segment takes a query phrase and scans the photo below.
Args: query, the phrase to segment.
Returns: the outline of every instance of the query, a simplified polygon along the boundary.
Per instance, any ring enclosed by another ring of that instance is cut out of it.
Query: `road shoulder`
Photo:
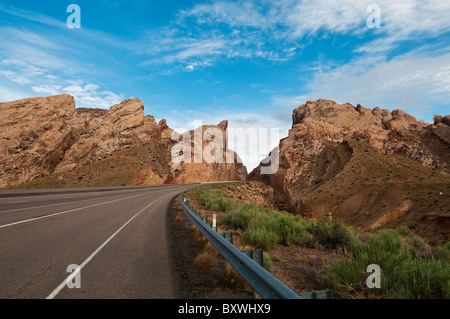
[[[204,250],[192,236],[192,223],[182,209],[179,204],[177,206],[178,196],[172,202],[168,210],[167,218],[168,236],[168,242],[172,253],[171,258],[172,265],[180,285],[180,299],[251,299],[252,295],[248,288],[240,288],[227,281],[224,276],[226,262],[222,258],[218,258],[216,265],[209,267],[202,267],[194,264],[195,258]],[[181,220],[176,216],[182,216]]]

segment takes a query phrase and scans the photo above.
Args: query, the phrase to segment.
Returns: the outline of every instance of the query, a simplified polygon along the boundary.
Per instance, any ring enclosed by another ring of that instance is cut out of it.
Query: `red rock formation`
[[[166,120],[162,120],[157,124],[153,116],[144,116],[144,105],[140,99],[134,98],[113,106],[109,110],[97,109],[75,109],[75,99],[69,95],[60,95],[41,98],[31,98],[10,102],[0,103],[0,171],[0,188],[13,187],[40,177],[63,175],[76,169],[78,173],[82,167],[118,155],[141,157],[132,162],[146,166],[136,173],[137,177],[130,178],[130,183],[137,184],[147,181],[161,181],[173,179],[174,172],[170,170],[170,150],[176,143],[171,139],[173,131],[167,125]],[[221,164],[207,164],[195,173],[190,169],[197,169],[186,165],[178,175],[176,182],[191,182],[215,180],[232,180],[240,178],[238,173],[229,170],[243,169],[235,165]],[[135,153],[140,155],[127,154],[126,149],[136,148]],[[83,179],[89,179],[89,175]]]
[[[187,145],[187,153],[191,153],[185,159],[183,163],[172,163],[172,169],[175,173],[174,179],[174,183],[186,183],[205,182],[246,180],[247,175],[247,171],[237,154],[233,151],[227,148],[227,135],[228,121],[223,121],[216,126],[205,125],[184,134],[185,138],[190,138]]]
[[[276,192],[276,200],[292,211],[302,211],[302,200],[305,196],[336,176],[351,158],[353,150],[346,141],[353,140],[366,143],[376,148],[383,154],[396,154],[411,159],[450,176],[450,136],[449,117],[436,116],[434,124],[418,121],[412,116],[400,110],[389,111],[376,108],[372,110],[359,105],[355,107],[350,104],[339,105],[335,102],[327,100],[310,101],[300,106],[293,111],[293,125],[288,137],[280,141],[279,148],[279,156],[280,166],[278,172],[272,175],[260,175],[261,165],[248,175],[248,179],[269,179]]]

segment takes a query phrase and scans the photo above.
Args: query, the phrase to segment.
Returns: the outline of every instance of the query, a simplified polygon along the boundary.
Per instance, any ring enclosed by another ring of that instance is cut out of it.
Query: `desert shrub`
[[[448,259],[442,258],[445,254],[438,258],[419,258],[414,253],[414,249],[408,241],[401,237],[398,230],[386,229],[379,234],[370,236],[366,242],[353,240],[349,243],[350,255],[335,263],[331,267],[322,277],[322,284],[327,287],[343,294],[352,294],[359,293],[366,296],[376,295],[380,297],[393,298],[450,298],[450,265]],[[380,266],[381,272],[381,289],[368,289],[365,282],[367,278],[366,267],[371,264],[376,264]],[[416,239],[416,244],[420,243]]]
[[[273,218],[272,225],[280,237],[280,244],[289,245],[293,244],[300,245],[310,240],[311,240],[312,236],[307,229],[306,223],[298,219],[291,215],[285,214],[273,214]]]
[[[443,298],[447,299],[450,298],[450,265],[448,261],[432,259],[410,258],[403,263],[394,268],[392,274],[388,276],[388,282],[386,282],[388,295],[392,295],[401,298],[427,298]]]
[[[273,211],[269,211],[265,213],[254,214],[250,220],[248,228],[243,237],[246,242],[258,248],[267,249],[277,244],[289,245],[294,244],[299,245],[311,239],[312,236],[307,231],[306,225],[301,221],[290,215]]]
[[[369,264],[377,264],[381,266],[390,263],[400,262],[401,259],[407,258],[407,249],[398,232],[392,229],[385,229],[379,234],[369,237],[367,241],[363,242],[359,241],[352,241],[350,247],[350,252],[354,259],[365,261],[365,263],[370,262]]]
[[[445,260],[448,262],[450,262],[450,242],[446,242],[443,246],[435,246],[431,248],[431,253],[433,257],[438,259]]]
[[[249,226],[248,230],[243,234],[243,240],[248,243],[257,248],[262,248],[260,249],[266,250],[276,245],[279,240],[279,235],[272,230],[265,228],[263,224],[254,223]]]
[[[306,226],[307,230],[313,237],[312,241],[327,249],[331,249],[333,250],[341,248],[347,251],[351,243],[355,238],[354,231],[350,228],[344,225],[341,221],[337,221],[329,222],[322,220],[317,221],[312,221]]]
[[[433,252],[431,248],[423,239],[417,236],[412,236],[408,241],[409,246],[409,250],[413,256],[413,257],[424,258],[430,258],[433,256]]]
[[[233,201],[232,200],[221,195],[217,192],[214,190],[207,188],[203,188],[199,190],[199,197],[201,200],[203,205],[209,209],[216,211],[221,211],[225,212],[228,209],[233,205]]]
[[[226,214],[222,217],[221,224],[226,225],[235,229],[246,230],[248,227],[252,217],[259,213],[256,207],[251,207],[251,205],[235,205],[227,210]]]

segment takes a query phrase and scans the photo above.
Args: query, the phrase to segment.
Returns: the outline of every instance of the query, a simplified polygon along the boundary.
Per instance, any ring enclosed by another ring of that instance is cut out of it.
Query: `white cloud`
[[[100,86],[90,83],[85,85],[81,84],[75,84],[62,88],[63,92],[73,95],[76,101],[78,107],[100,108],[107,109],[113,105],[117,104],[124,100],[124,95],[118,95],[113,92],[109,91],[98,91],[100,88]]]
[[[118,104],[124,100],[124,96],[115,94],[114,92],[108,91],[98,91],[100,86],[93,84],[84,84],[80,81],[76,81],[77,85],[72,81],[72,85],[64,87],[60,85],[50,85],[34,86],[32,87],[33,91],[41,95],[47,95],[70,94],[74,96],[77,107],[98,108],[108,109],[113,105]]]
[[[66,23],[62,22],[61,21],[42,14],[30,11],[20,9],[10,6],[0,4],[0,12],[2,12],[16,16],[22,18],[26,20],[37,22],[48,26],[62,28],[67,28]]]
[[[418,32],[426,32],[434,34],[440,34],[449,30],[450,24],[448,13],[450,9],[450,3],[445,0],[402,0],[398,1],[384,0],[373,1],[373,0],[297,0],[262,1],[250,0],[242,1],[219,0],[195,5],[191,10],[184,10],[179,13],[179,21],[183,22],[190,17],[200,24],[208,24],[212,25],[225,24],[235,28],[253,28],[271,32],[275,29],[281,29],[287,32],[283,35],[287,37],[302,37],[306,35],[314,35],[320,30],[335,33],[359,33],[367,31],[366,21],[370,14],[366,11],[368,6],[374,3],[380,7],[383,24],[385,32],[412,34]]]
[[[59,86],[41,85],[43,86],[33,86],[32,89],[35,92],[41,95],[56,95],[61,94],[61,87]]]
[[[183,10],[178,13],[178,22],[183,23],[186,19],[191,18],[195,20],[197,24],[227,24],[231,26],[260,28],[264,28],[268,25],[267,17],[261,10],[261,5],[252,1],[241,1],[237,2],[227,1],[212,1],[212,2],[195,5],[191,10]]]
[[[233,46],[229,40],[209,34],[205,35],[201,34],[195,37],[191,36],[185,36],[179,32],[174,30],[165,30],[157,35],[152,34],[145,38],[146,47],[140,49],[140,52],[151,57],[140,64],[142,66],[168,64],[180,64],[185,66],[180,70],[185,70],[192,71],[194,67],[201,67],[210,66],[214,56],[224,56],[230,54],[230,50]]]
[[[234,56],[249,57],[257,57],[282,61],[295,55],[298,42],[305,37],[328,36],[328,34],[344,34],[360,37],[367,34],[377,36],[371,42],[363,44],[356,52],[369,52],[373,53],[387,51],[399,46],[403,41],[420,37],[436,37],[450,31],[450,20],[447,15],[450,10],[450,2],[446,0],[403,0],[399,1],[379,0],[375,2],[380,8],[382,24],[381,29],[368,29],[367,20],[371,13],[366,10],[373,0],[287,0],[272,1],[266,0],[261,1],[253,0],[240,1],[222,0],[216,0],[194,5],[190,10],[181,10],[177,16],[178,32],[194,23],[196,28],[203,35],[221,35]],[[224,54],[224,50],[218,50],[215,54]],[[286,45],[292,45],[291,50],[286,50]],[[195,31],[189,30],[189,34],[195,35]]]
[[[124,95],[101,89],[101,86],[91,83],[85,84],[83,80],[75,79],[61,80],[56,76],[52,75],[48,70],[42,69],[18,60],[11,60],[5,59],[0,64],[0,75],[5,80],[0,85],[0,101],[2,102],[20,99],[38,95],[43,96],[63,94],[69,94],[73,95],[76,101],[77,107],[104,108],[106,109],[113,105],[117,104],[124,100]]]
[[[4,102],[17,100],[22,99],[28,97],[30,97],[30,93],[29,90],[25,89],[19,89],[14,85],[8,85],[4,83],[0,83],[0,102]]]
[[[73,57],[73,48],[78,48],[77,41],[70,46],[63,45],[72,39],[67,39],[60,43],[57,35],[51,37],[21,28],[7,27],[0,27],[0,41],[2,45],[0,49],[0,76],[4,77],[0,85],[1,101],[5,101],[19,99],[37,95],[44,96],[69,93],[74,96],[78,107],[108,108],[113,105],[119,103],[124,99],[123,95],[106,90],[99,85],[81,79],[95,71],[86,69],[85,63],[79,63]],[[4,11],[4,6],[0,6],[0,11]]]
[[[311,99],[325,98],[335,100],[341,103],[349,102],[353,104],[359,103],[368,107],[373,107],[377,106],[389,108],[401,108],[420,118],[432,109],[434,105],[450,100],[450,53],[434,56],[423,56],[411,52],[389,60],[385,57],[365,57],[356,59],[344,65],[316,73],[313,79],[306,87],[311,91],[307,96]]]

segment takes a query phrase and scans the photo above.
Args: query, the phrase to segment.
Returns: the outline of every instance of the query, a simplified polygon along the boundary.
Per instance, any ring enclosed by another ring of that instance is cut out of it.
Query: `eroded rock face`
[[[353,148],[345,141],[353,140],[366,143],[374,147],[384,154],[396,154],[411,159],[445,174],[450,176],[450,129],[448,125],[449,117],[436,116],[434,124],[418,121],[412,116],[400,110],[389,111],[378,108],[370,109],[349,104],[340,105],[330,100],[309,101],[293,110],[293,125],[288,137],[282,140],[279,145],[279,156],[280,166],[278,172],[272,175],[261,176],[259,166],[249,175],[249,179],[258,179],[269,178],[276,191],[275,198],[284,207],[293,211],[302,212],[302,200],[305,196],[336,176],[348,162],[352,155]]]
[[[0,104],[0,171],[0,188],[13,187],[40,177],[52,175],[63,175],[68,172],[113,156],[120,154],[122,162],[125,149],[135,148],[136,163],[142,162],[142,170],[136,173],[137,177],[129,179],[135,184],[147,181],[174,182],[170,159],[170,150],[176,142],[171,139],[173,130],[168,127],[165,119],[157,123],[152,115],[144,116],[144,105],[140,99],[134,98],[113,106],[109,110],[97,109],[75,109],[75,99],[70,95],[59,95],[42,98],[30,98]],[[184,167],[175,182],[196,182],[200,180],[225,180],[237,178],[239,174],[230,170],[238,170],[237,166],[225,166],[225,164],[210,164],[202,167],[200,176],[193,173],[190,167]],[[148,152],[156,154],[144,154],[139,158],[139,151]],[[221,122],[221,129],[226,131],[225,122]],[[143,146],[137,149],[137,145]],[[196,176],[202,179],[196,180]]]
[[[365,108],[360,105],[356,107],[350,104],[339,105],[335,102],[327,100],[320,100],[316,101],[310,101],[294,110],[293,115],[293,130],[304,129],[320,133],[328,140],[334,142],[341,142],[348,137],[364,141],[377,148],[384,153],[404,155],[450,175],[449,135],[450,131],[445,123],[449,116],[437,120],[434,125],[422,121],[418,122],[416,118],[400,110],[389,111],[378,108],[371,109]]]
[[[216,126],[212,125],[205,125],[185,133],[182,141],[187,142],[186,147],[182,151],[186,152],[186,157],[182,163],[172,163],[172,169],[175,173],[174,178],[175,183],[215,182],[218,181],[245,181],[247,177],[247,170],[238,156],[235,152],[227,148],[227,135],[228,121],[223,121]]]

